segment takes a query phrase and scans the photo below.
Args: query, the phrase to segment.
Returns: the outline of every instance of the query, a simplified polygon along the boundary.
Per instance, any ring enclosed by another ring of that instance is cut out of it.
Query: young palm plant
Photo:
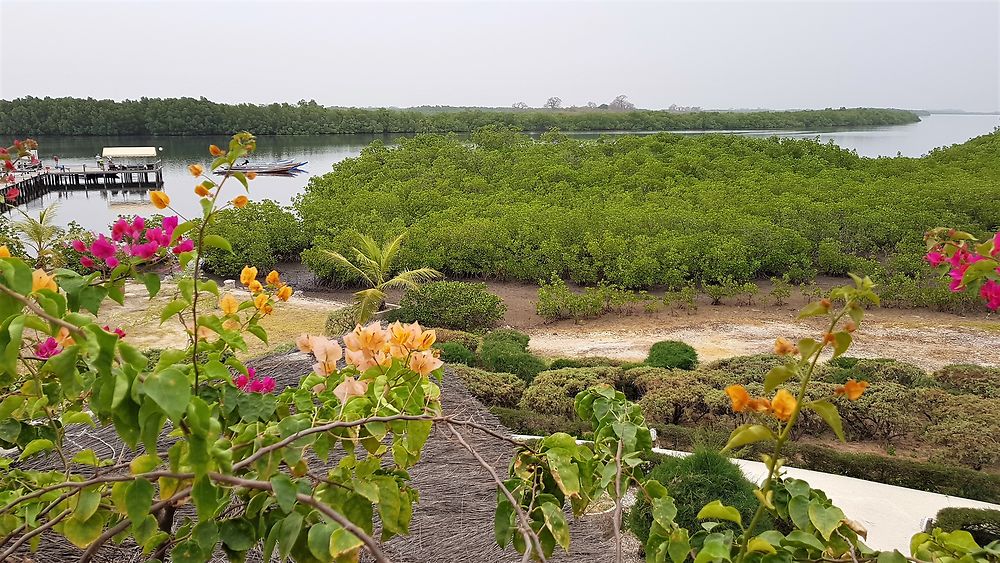
[[[339,253],[327,250],[323,250],[332,261],[348,269],[360,277],[363,283],[367,288],[355,293],[357,309],[357,322],[362,324],[368,322],[385,304],[386,290],[416,288],[422,283],[442,277],[441,273],[434,269],[426,267],[393,273],[393,265],[406,233],[402,233],[394,239],[388,240],[380,246],[370,235],[359,235],[359,244],[351,249],[354,254],[353,261]]]
[[[37,218],[24,214],[24,219],[12,222],[13,229],[20,235],[24,243],[34,254],[36,258],[36,267],[44,267],[55,259],[54,246],[58,241],[63,231],[54,223],[57,204],[53,203],[41,210]]]

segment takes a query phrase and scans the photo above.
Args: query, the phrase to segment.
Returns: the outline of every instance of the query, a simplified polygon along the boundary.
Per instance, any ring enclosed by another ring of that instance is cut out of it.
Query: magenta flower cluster
[[[966,289],[963,281],[967,271],[972,264],[985,260],[996,258],[1000,253],[1000,231],[994,235],[992,242],[992,248],[988,257],[972,251],[965,245],[956,246],[954,252],[949,256],[940,247],[932,250],[926,256],[927,261],[935,268],[947,265],[949,270],[948,274],[951,279],[949,287],[952,292],[960,292]],[[1000,307],[1000,283],[988,278],[980,287],[979,294],[990,310],[995,311]],[[1000,275],[1000,266],[995,272]]]
[[[38,358],[47,359],[52,357],[63,351],[57,340],[52,337],[50,337],[36,346],[36,355]]]
[[[248,375],[239,375],[234,381],[237,387],[242,391],[249,393],[271,393],[275,388],[275,380],[271,377],[267,377],[257,378],[255,369],[251,367],[247,367]]]
[[[101,233],[88,247],[82,240],[75,240],[71,243],[73,248],[84,255],[79,261],[86,268],[116,267],[120,264],[119,256],[125,256],[148,260],[158,255],[161,250],[170,248],[173,235],[178,223],[178,216],[164,217],[161,227],[146,227],[144,218],[138,217],[131,221],[121,218],[113,224],[110,239]],[[171,250],[175,255],[194,250],[194,242],[190,238],[178,240]]]

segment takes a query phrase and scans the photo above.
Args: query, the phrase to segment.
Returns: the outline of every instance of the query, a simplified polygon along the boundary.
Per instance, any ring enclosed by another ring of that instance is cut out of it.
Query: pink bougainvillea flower
[[[81,240],[77,239],[78,240],[73,240],[71,244],[73,249],[78,252],[82,253],[87,252],[87,248],[85,243]]]
[[[105,259],[105,263],[108,267],[113,268],[117,267],[119,264],[119,260],[113,256],[112,256]]]
[[[90,252],[97,258],[101,260],[105,260],[115,255],[117,248],[101,234],[91,245]]]
[[[5,196],[7,200],[12,202],[16,200],[19,196],[20,192],[19,188],[15,187],[10,187],[6,192]],[[13,181],[10,178],[9,176],[9,181]]]
[[[186,239],[173,248],[172,252],[179,255],[184,252],[188,252],[194,250],[194,243],[192,239]]]
[[[980,289],[980,296],[986,301],[986,305],[990,310],[995,311],[1000,307],[1000,284],[992,280],[987,280]]]
[[[126,337],[126,333],[121,328],[117,328],[112,331],[108,325],[103,326],[103,330],[107,332],[116,334],[120,339],[124,339]]]
[[[80,264],[87,268],[92,269],[94,268],[94,262],[90,257],[84,256],[80,258]]]
[[[991,251],[991,256],[997,256],[1000,252],[1000,230],[994,236],[992,241],[993,247]]]
[[[112,226],[111,236],[114,241],[119,242],[123,239],[126,234],[131,232],[131,225],[124,219],[120,217]]]
[[[939,252],[935,251],[933,252],[929,252],[925,257],[932,267],[937,267],[941,265],[945,260],[944,255]]]
[[[60,353],[62,349],[56,339],[50,336],[36,347],[36,357],[48,359]]]
[[[155,243],[160,246],[166,246],[169,244],[169,240],[166,242],[163,241],[164,234],[162,228],[151,228],[146,230],[145,235],[147,242]]]

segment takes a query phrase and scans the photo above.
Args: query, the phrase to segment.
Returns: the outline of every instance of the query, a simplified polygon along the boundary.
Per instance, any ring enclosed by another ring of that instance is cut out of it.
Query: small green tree
[[[357,323],[366,323],[385,305],[386,291],[393,289],[401,289],[416,288],[422,283],[442,277],[441,273],[434,269],[426,267],[394,273],[393,265],[406,233],[402,234],[380,245],[369,235],[359,235],[359,245],[351,249],[354,254],[354,261],[337,252],[327,250],[323,251],[333,262],[348,269],[361,278],[362,283],[368,287],[355,293],[357,305]]]

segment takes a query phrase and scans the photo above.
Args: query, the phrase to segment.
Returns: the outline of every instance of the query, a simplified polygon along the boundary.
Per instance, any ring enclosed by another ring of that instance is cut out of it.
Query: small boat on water
[[[216,174],[225,174],[228,172],[254,172],[258,174],[293,174],[298,172],[302,172],[301,167],[308,163],[305,161],[296,161],[289,159],[283,159],[278,161],[267,163],[253,163],[245,162],[241,164],[234,165],[226,170],[221,169],[216,171]]]

